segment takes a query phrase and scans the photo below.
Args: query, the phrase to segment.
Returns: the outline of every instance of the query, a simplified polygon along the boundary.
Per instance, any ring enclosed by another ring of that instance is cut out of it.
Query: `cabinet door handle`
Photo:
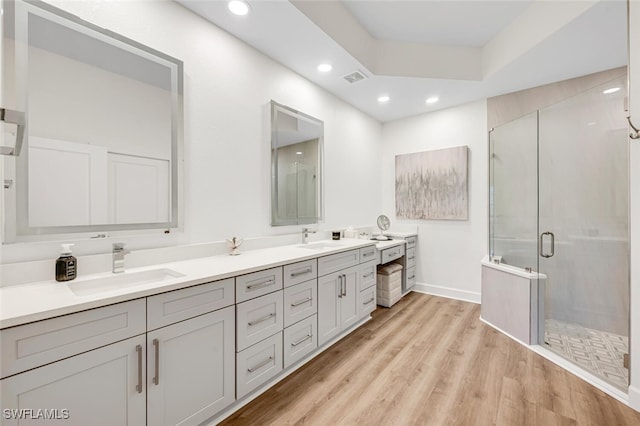
[[[136,392],[138,393],[142,393],[142,370],[143,366],[142,359],[142,346],[137,344],[136,348],[138,365],[138,382],[136,386]]]
[[[153,343],[155,350],[155,375],[152,380],[154,385],[158,385],[159,383],[159,340],[157,339],[153,339]]]
[[[264,287],[275,283],[275,279],[271,278],[268,279],[268,280],[260,282],[255,284],[249,285],[247,287],[248,290],[252,290]]]
[[[296,342],[291,343],[291,346],[294,347],[295,347],[304,342],[312,338],[312,334],[307,334],[306,336]]]
[[[342,298],[342,275],[339,275],[338,278],[338,298]]]
[[[271,313],[254,321],[247,322],[249,326],[253,326],[268,320],[269,319],[276,316],[276,313]]]
[[[269,358],[263,361],[257,365],[253,367],[248,368],[247,370],[251,373],[268,364],[274,359],[272,356],[269,356]]]
[[[345,297],[347,296],[347,290],[346,279],[346,275],[343,274],[342,276],[343,278],[343,291],[342,296]]]
[[[307,274],[311,273],[312,272],[312,268],[310,267],[302,271],[296,272],[291,273],[290,276],[292,278]]]
[[[306,303],[312,301],[312,298],[310,297],[307,298],[298,302],[293,303],[292,302],[291,307],[296,307]]]

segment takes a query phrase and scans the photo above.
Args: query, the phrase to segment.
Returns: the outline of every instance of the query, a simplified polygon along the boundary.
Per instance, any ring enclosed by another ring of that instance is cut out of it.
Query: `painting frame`
[[[396,215],[397,219],[418,220],[440,220],[469,221],[469,147],[464,145],[399,155],[395,155],[395,195]]]

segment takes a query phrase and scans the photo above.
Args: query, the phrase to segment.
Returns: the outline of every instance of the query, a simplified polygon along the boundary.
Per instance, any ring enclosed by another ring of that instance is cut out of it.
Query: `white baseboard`
[[[433,285],[422,283],[416,283],[412,290],[416,292],[449,298],[479,304],[481,303],[481,294],[478,292],[473,292],[447,287]]]
[[[630,386],[628,389],[628,397],[629,401],[628,402],[629,406],[635,410],[640,412],[640,388],[634,386]]]

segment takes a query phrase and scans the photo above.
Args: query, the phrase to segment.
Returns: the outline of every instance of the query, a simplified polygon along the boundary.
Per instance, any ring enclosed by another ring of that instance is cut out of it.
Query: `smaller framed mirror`
[[[301,224],[313,224],[322,219],[322,211],[323,187],[322,183],[323,145],[324,126],[322,121],[308,115],[272,101],[271,106],[271,146],[272,226],[296,225]]]

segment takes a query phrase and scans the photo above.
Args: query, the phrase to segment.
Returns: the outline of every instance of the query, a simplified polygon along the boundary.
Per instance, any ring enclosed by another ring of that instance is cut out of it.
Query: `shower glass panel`
[[[537,111],[491,130],[489,138],[490,146],[490,171],[489,202],[490,206],[489,243],[489,251],[492,261],[503,263],[518,267],[535,269],[537,265],[537,142]]]
[[[546,347],[608,382],[624,390],[628,388],[628,371],[623,366],[623,354],[628,353],[629,319],[628,194],[628,141],[624,110],[626,80],[621,78],[539,111],[539,187],[539,264],[537,270],[547,276],[540,295],[544,318],[544,343]],[[606,91],[618,87],[617,92]]]

